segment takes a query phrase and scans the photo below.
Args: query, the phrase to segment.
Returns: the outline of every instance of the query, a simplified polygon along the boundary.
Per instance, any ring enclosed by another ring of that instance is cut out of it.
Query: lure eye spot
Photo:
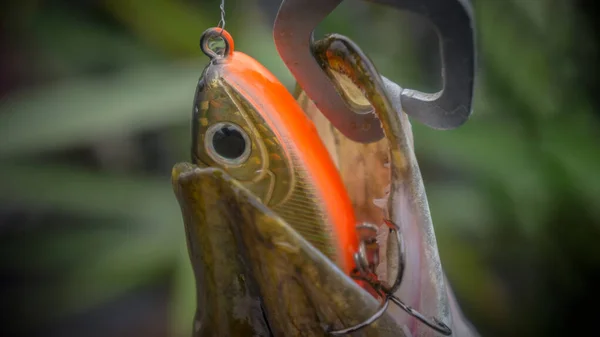
[[[240,131],[237,130],[228,126],[226,126],[215,132],[212,139],[214,150],[215,148],[216,153],[225,158],[230,159],[235,159],[241,157],[243,154],[246,146],[245,144],[245,140]]]
[[[229,166],[238,166],[247,161],[251,151],[251,143],[249,138],[245,131],[236,124],[223,122],[212,125],[206,132],[205,141],[205,147],[210,157],[218,163]]]

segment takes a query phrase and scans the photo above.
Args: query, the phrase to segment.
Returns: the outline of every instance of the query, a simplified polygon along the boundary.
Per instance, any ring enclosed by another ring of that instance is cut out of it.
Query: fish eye
[[[245,131],[236,124],[224,122],[220,122],[213,125],[207,129],[205,137],[205,147],[210,157],[217,162],[226,165],[242,165],[248,158],[251,151],[251,143],[249,138]]]

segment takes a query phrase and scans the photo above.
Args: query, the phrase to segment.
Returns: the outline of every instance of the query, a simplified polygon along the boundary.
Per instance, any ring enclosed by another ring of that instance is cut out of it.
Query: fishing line
[[[233,49],[233,39],[229,33],[225,29],[226,22],[225,17],[225,0],[221,0],[219,7],[220,11],[220,19],[216,27],[208,28],[202,35],[200,41],[200,47],[204,54],[208,56],[212,59],[219,57],[227,57]],[[218,46],[214,44],[219,42],[223,43],[225,47]],[[215,41],[216,37],[221,41]]]
[[[221,16],[217,26],[219,28],[221,28],[221,35],[219,36],[222,36],[222,33],[225,28],[226,23],[225,18],[225,0],[221,0],[220,7],[219,5],[220,11],[220,16]]]

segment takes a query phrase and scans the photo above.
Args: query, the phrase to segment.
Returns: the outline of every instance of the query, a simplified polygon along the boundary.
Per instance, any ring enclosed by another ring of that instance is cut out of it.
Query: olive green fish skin
[[[194,325],[193,337],[226,336],[271,336],[261,308],[260,298],[256,290],[252,290],[247,278],[246,266],[240,257],[230,224],[238,222],[240,215],[228,205],[227,195],[220,196],[219,187],[210,180],[199,181],[193,173],[191,164],[183,163],[175,166],[173,170],[173,186],[182,211],[189,254],[197,283],[197,309]]]
[[[328,336],[328,329],[341,329],[358,323],[368,318],[378,310],[379,302],[361,288],[338,268],[324,255],[310,244],[280,217],[266,206],[240,183],[219,169],[211,168],[202,169],[190,164],[176,164],[173,173],[173,186],[182,210],[187,236],[190,256],[198,285],[198,310],[194,336]],[[385,314],[382,318],[366,328],[354,333],[349,336],[382,336],[399,337],[404,336],[402,330],[392,318]]]

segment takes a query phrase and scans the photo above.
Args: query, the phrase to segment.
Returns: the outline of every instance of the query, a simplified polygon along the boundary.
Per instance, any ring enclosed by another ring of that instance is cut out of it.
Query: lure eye
[[[213,125],[206,131],[205,142],[205,148],[212,159],[219,163],[226,165],[231,165],[235,166],[243,164],[249,158],[251,147],[251,143],[249,138],[245,131],[236,124],[222,122]]]

